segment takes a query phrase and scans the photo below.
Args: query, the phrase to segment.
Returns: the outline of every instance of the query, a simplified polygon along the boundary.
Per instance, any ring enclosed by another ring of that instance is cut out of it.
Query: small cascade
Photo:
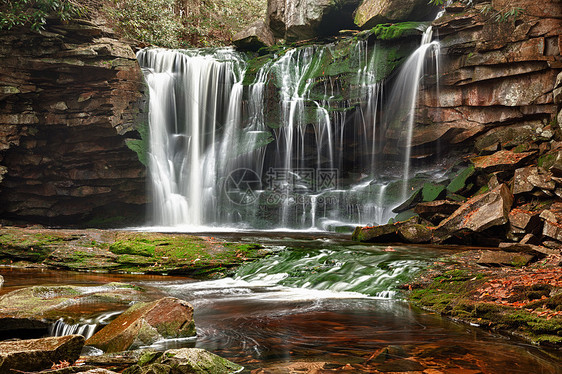
[[[268,300],[309,300],[331,298],[335,299],[356,298],[371,298],[396,299],[399,285],[405,283],[427,264],[431,256],[427,249],[417,254],[418,259],[412,256],[411,249],[407,251],[400,247],[372,247],[368,249],[360,246],[344,247],[329,241],[319,241],[308,246],[304,249],[297,247],[287,251],[283,251],[264,259],[241,266],[233,278],[175,285],[166,288],[172,295],[198,303],[203,299],[213,299],[227,296],[234,298],[255,298],[261,301]]]
[[[58,337],[63,336],[76,334],[84,336],[87,339],[91,337],[95,332],[98,325],[97,323],[85,323],[69,324],[65,323],[63,319],[59,319],[51,326],[49,330],[50,336],[54,336]]]
[[[95,318],[88,319],[75,324],[68,324],[61,318],[56,321],[50,326],[49,331],[50,336],[63,336],[76,334],[84,336],[87,339],[94,335],[98,328],[106,324],[114,317],[122,313],[122,311],[114,311],[105,313]]]

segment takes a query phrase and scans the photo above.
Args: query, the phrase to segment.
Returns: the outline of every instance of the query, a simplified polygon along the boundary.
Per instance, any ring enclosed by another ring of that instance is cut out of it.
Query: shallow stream
[[[421,268],[439,257],[443,250],[419,247],[361,245],[335,237],[324,238],[272,236],[259,238],[243,235],[230,236],[226,239],[263,243],[274,251],[273,255],[243,267],[230,277],[221,280],[199,281],[187,278],[139,275],[117,275],[0,269],[6,280],[0,294],[24,286],[39,284],[100,284],[112,281],[124,281],[154,288],[159,291],[189,301],[194,307],[198,338],[157,342],[154,347],[161,349],[193,346],[206,349],[245,366],[248,371],[260,368],[271,369],[266,372],[294,372],[306,368],[340,369],[349,363],[351,372],[370,372],[467,373],[559,373],[561,363],[555,352],[549,352],[513,338],[452,321],[414,307],[402,300],[398,286],[407,281]]]

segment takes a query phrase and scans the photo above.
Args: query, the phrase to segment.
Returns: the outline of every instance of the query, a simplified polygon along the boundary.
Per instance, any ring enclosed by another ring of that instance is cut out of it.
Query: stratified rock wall
[[[44,31],[34,32],[27,29],[0,31],[0,165],[0,218],[54,224],[83,223],[91,219],[102,220],[111,217],[136,218],[142,221],[145,201],[145,168],[125,143],[126,138],[138,138],[134,126],[142,121],[143,77],[131,47],[117,40],[110,30],[87,21],[77,21],[66,24],[49,24]]]
[[[448,133],[447,138],[442,137],[443,146],[457,147],[461,143],[471,145],[466,149],[477,152],[490,152],[536,142],[550,141],[559,129],[553,120],[558,110],[553,93],[557,75],[562,70],[562,60],[559,53],[562,48],[562,8],[558,0],[546,0],[539,4],[531,0],[512,2],[495,0],[490,3],[491,9],[487,12],[481,12],[486,4],[476,4],[474,8],[465,8],[457,3],[447,9],[446,15],[433,22],[442,44],[439,96],[435,95],[435,86],[429,87],[422,95],[418,127],[416,131],[421,140],[414,146],[422,146],[437,141],[446,128]],[[497,21],[495,16],[511,11],[515,7],[522,8],[523,14],[504,21]]]

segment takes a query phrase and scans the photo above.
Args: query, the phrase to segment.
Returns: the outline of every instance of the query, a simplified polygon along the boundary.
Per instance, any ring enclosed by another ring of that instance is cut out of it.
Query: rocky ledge
[[[232,243],[208,237],[202,237],[184,234],[168,234],[124,231],[90,230],[60,230],[32,228],[1,227],[0,232],[0,264],[23,267],[28,266],[41,266],[57,269],[85,271],[142,273],[155,274],[177,274],[201,277],[211,277],[224,276],[233,267],[268,254],[267,250],[257,244]]]

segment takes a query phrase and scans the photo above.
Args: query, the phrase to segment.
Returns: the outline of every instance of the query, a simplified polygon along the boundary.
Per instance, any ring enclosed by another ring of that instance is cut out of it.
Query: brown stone
[[[106,352],[118,352],[144,345],[149,345],[162,338],[175,338],[195,336],[195,327],[193,319],[193,309],[189,303],[172,297],[167,297],[151,303],[140,303],[131,307],[108,325],[87,340],[86,344],[99,348]]]
[[[233,44],[242,50],[248,50],[255,51],[263,47],[269,47],[275,44],[275,39],[269,27],[262,21],[258,21],[246,29],[235,34],[232,40]]]
[[[66,361],[72,363],[77,360],[84,345],[84,337],[80,335],[69,335],[61,337],[52,337],[40,339],[23,340],[4,342],[0,342],[0,373],[5,374],[12,373],[15,371],[39,371],[51,368],[52,365],[61,361]]]
[[[492,266],[524,266],[533,260],[534,256],[533,255],[514,252],[496,251],[483,251],[477,263],[481,265]]]
[[[380,23],[422,20],[429,20],[430,15],[434,12],[436,8],[428,5],[428,2],[424,0],[404,0],[400,1],[394,0],[363,0],[361,4],[357,9],[355,13],[355,24],[364,29],[371,28]]]
[[[476,168],[482,170],[483,172],[490,173],[514,169],[519,165],[527,160],[534,155],[534,152],[515,153],[507,150],[502,150],[488,156],[483,156],[472,158],[471,160],[474,164]]]
[[[409,243],[429,243],[432,238],[432,231],[427,227],[423,225],[419,224],[408,224],[404,225],[400,225],[398,229],[398,234],[403,241]]]
[[[562,224],[557,223],[549,221],[545,221],[544,223],[543,230],[543,235],[550,238],[554,239],[560,242],[562,242]]]
[[[536,233],[540,228],[540,221],[538,212],[533,212],[527,211],[520,209],[512,209],[509,214],[509,222],[511,226],[520,229],[522,233]]]
[[[541,172],[537,167],[530,166],[518,169],[515,172],[513,186],[513,193],[516,195],[521,193],[530,192],[535,188],[550,190],[554,190],[556,186],[555,182],[552,179],[552,174],[550,173]]]
[[[393,224],[386,224],[386,225],[359,227],[356,228],[352,235],[352,240],[363,242],[388,242],[399,241],[397,233],[397,226]]]
[[[484,194],[475,196],[467,201],[450,216],[439,224],[434,231],[434,241],[443,241],[458,233],[467,232],[480,232],[492,227],[507,224],[510,209],[513,203],[513,197],[507,185],[503,184],[498,187]]]

